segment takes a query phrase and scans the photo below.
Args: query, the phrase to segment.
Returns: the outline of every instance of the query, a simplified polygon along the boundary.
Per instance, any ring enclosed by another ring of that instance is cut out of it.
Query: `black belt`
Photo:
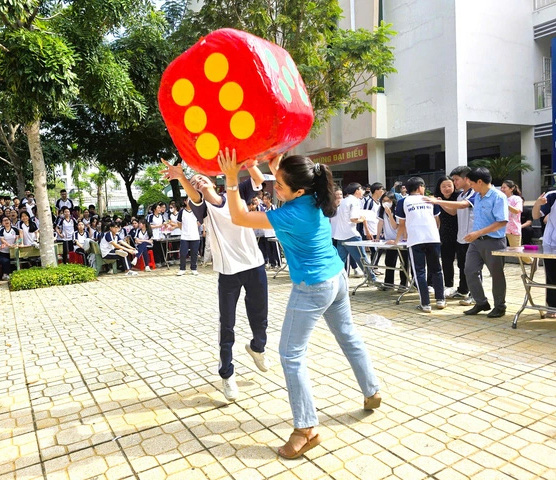
[[[490,239],[495,240],[499,240],[500,238],[490,236],[486,235],[485,235],[477,237],[480,240],[486,240]]]

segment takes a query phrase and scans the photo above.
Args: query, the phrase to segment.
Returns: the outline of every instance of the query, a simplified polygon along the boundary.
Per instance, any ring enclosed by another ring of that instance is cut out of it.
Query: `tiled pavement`
[[[276,345],[290,286],[287,274],[269,280],[270,319],[268,352],[274,366],[266,376],[257,371],[243,347],[250,337],[241,300],[236,331],[235,362],[241,394],[237,402],[228,404],[219,390],[220,380],[217,374],[217,324],[216,275],[204,268],[199,277],[175,277],[175,267],[132,278],[102,275],[98,282],[10,294],[4,282],[0,287],[0,480],[41,478],[54,479],[261,479],[422,479],[556,479],[556,322],[541,320],[536,312],[526,312],[516,330],[510,329],[511,315],[502,319],[466,318],[454,300],[446,310],[426,314],[415,311],[416,295],[410,295],[397,307],[392,294],[362,288],[352,299],[352,308],[382,384],[383,406],[372,414],[362,411],[362,397],[350,369],[323,321],[314,332],[309,352],[313,391],[319,411],[322,444],[298,460],[288,461],[277,458],[276,449],[290,435],[291,417]],[[524,295],[515,264],[507,266],[509,312],[515,312]]]

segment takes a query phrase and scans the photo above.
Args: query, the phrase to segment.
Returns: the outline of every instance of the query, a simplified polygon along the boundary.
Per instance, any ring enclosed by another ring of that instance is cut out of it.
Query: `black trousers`
[[[388,249],[385,253],[385,265],[389,267],[395,267],[397,263],[398,257],[398,251],[394,249]],[[394,277],[395,271],[393,270],[387,269],[385,275],[385,283],[389,285],[394,285]],[[400,285],[407,286],[407,276],[403,271],[399,271]],[[402,250],[402,260],[407,270],[409,264],[408,259],[408,250]]]
[[[556,260],[552,259],[544,259],[544,264],[546,275],[546,284],[556,285]],[[547,289],[546,300],[547,306],[556,307],[556,289]]]
[[[445,287],[454,287],[454,262],[456,258],[457,248],[457,242],[450,242],[446,243],[442,242],[441,245],[441,257],[442,269],[444,277],[444,281]]]
[[[63,245],[63,251],[62,255],[63,263],[67,264],[69,260],[69,252],[73,252],[74,250],[73,240],[69,240],[69,241],[64,240],[62,241]]]
[[[469,244],[463,244],[457,243],[456,248],[457,260],[457,264],[459,271],[459,285],[457,290],[459,294],[467,295],[469,292],[469,290],[465,273],[465,262],[467,251],[469,247]]]
[[[242,286],[245,290],[245,301],[246,311],[253,338],[250,343],[251,349],[256,352],[264,352],[267,341],[268,311],[268,296],[267,277],[264,264],[261,266],[231,275],[219,274],[218,281],[218,289],[220,320],[220,336],[219,340],[220,352],[220,360],[219,373],[222,378],[229,378],[234,372],[232,349],[235,341],[234,329],[236,320],[236,309]]]

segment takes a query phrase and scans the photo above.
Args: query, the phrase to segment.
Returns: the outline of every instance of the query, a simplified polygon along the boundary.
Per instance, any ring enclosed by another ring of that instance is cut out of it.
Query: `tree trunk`
[[[41,236],[40,237],[40,249],[42,266],[57,266],[57,256],[54,251],[54,243],[52,217],[48,198],[47,187],[47,177],[40,137],[40,120],[38,119],[26,126],[26,131],[33,170],[34,192],[37,205],[37,213],[40,223]]]
[[[104,215],[105,211],[102,199],[102,185],[97,185],[97,206],[98,212],[101,217]]]
[[[132,178],[122,176],[126,188],[126,192],[131,205],[132,211],[131,215],[136,216],[138,211],[139,205],[137,201],[133,196],[133,194],[131,188],[133,182]]]
[[[17,194],[20,199],[26,198],[25,197],[26,184],[25,179],[23,168],[23,165],[20,163],[17,165],[13,158],[12,160],[16,174],[17,182]]]

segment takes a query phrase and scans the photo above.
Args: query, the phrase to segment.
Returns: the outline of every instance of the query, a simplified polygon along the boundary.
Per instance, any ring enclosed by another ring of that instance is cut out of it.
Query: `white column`
[[[386,180],[385,167],[385,146],[384,141],[373,139],[367,143],[368,155],[368,183],[380,182],[385,184]]]
[[[525,200],[536,200],[541,192],[541,180],[540,176],[541,168],[540,139],[536,139],[534,136],[534,127],[521,127],[521,154],[525,156],[525,161],[533,166],[533,171],[527,172],[522,172],[522,182],[521,189]]]
[[[445,170],[448,175],[456,167],[462,165],[467,165],[467,126],[465,121],[459,120],[456,117],[452,123],[445,125]]]

